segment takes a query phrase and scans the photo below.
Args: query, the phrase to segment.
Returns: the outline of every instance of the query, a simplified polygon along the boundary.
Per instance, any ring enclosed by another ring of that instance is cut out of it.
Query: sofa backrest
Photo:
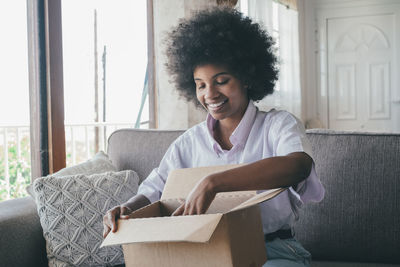
[[[141,181],[146,178],[151,171],[158,166],[162,158],[169,146],[183,131],[152,130],[126,129],[120,129],[112,133],[108,140],[108,147],[107,152],[110,159],[117,168],[119,170],[135,170],[138,174]]]
[[[326,190],[325,199],[317,204],[306,205],[300,212],[300,219],[295,228],[296,235],[303,245],[311,251],[314,259],[323,260],[369,262],[392,263],[400,263],[400,134],[359,133],[343,132],[324,130],[307,131],[308,137],[312,144],[317,173]]]
[[[312,253],[314,259],[319,260],[400,263],[400,134],[382,134],[341,132],[326,130],[308,130],[307,134],[313,148],[317,173],[326,189],[325,199],[320,203],[307,205],[300,211],[300,219],[295,227],[296,238]],[[157,167],[168,147],[183,131],[169,131],[124,129],[115,131],[109,138],[108,149],[109,157],[119,170],[130,169],[137,171],[141,179],[146,178],[153,168]]]

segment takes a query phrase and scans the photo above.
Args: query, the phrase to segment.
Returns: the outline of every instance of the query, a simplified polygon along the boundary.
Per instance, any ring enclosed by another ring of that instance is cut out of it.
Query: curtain
[[[287,7],[288,8],[295,10],[297,10],[297,0],[274,0],[277,2]]]
[[[257,104],[261,110],[268,110],[272,108],[283,109],[288,111],[301,118],[301,91],[299,67],[299,46],[298,23],[298,12],[272,0],[241,0],[239,7],[242,12],[264,26],[270,34],[275,38],[277,45],[277,51],[280,63],[279,67],[280,71],[279,77],[279,81],[276,86],[274,94],[266,97]]]

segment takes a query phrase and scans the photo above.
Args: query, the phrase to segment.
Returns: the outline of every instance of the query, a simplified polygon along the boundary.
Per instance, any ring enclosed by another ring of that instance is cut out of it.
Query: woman
[[[181,20],[178,26],[174,28],[169,37],[167,53],[168,59],[167,67],[178,90],[189,101],[194,101],[204,107],[208,113],[206,121],[191,128],[172,143],[159,165],[139,187],[138,194],[127,202],[110,210],[104,217],[104,237],[111,230],[115,232],[117,228],[115,221],[119,219],[127,219],[132,211],[159,199],[169,172],[174,169],[229,164],[249,163],[240,167],[206,176],[193,189],[186,200],[173,214],[175,216],[205,213],[218,192],[246,190],[265,190],[281,187],[290,188],[274,198],[260,205],[268,259],[264,266],[309,266],[310,255],[293,236],[292,229],[294,223],[298,218],[298,209],[306,202],[319,201],[323,198],[324,190],[315,173],[310,144],[306,138],[303,125],[289,112],[272,110],[268,112],[260,112],[253,103],[272,93],[278,75],[277,60],[273,52],[274,41],[259,25],[235,10],[223,8],[210,11],[202,11],[189,20]]]

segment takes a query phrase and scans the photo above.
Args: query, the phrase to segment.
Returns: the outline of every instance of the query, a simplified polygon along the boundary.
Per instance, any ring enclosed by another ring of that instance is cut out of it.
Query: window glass
[[[28,63],[27,20],[26,0],[0,1],[0,30],[2,37],[0,44],[0,201],[13,198],[26,196],[26,192],[25,188],[30,182],[30,140],[29,117],[29,86]]]
[[[106,140],[110,133],[118,128],[134,127],[141,107],[142,111],[140,120],[142,128],[146,128],[149,117],[148,97],[142,102],[142,96],[146,72],[147,60],[147,13],[146,0],[121,0],[117,1],[103,0],[63,0],[62,5],[64,88],[67,166],[78,163],[92,157],[98,150],[106,150]]]

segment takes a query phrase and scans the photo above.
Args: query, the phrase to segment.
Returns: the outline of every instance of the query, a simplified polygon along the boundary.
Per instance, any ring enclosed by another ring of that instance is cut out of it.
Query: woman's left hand
[[[211,181],[212,179],[212,175],[204,177],[202,180],[200,180],[189,194],[185,202],[178,208],[174,212],[171,216],[187,215],[191,215],[204,214],[208,209],[214,199],[216,195]]]

